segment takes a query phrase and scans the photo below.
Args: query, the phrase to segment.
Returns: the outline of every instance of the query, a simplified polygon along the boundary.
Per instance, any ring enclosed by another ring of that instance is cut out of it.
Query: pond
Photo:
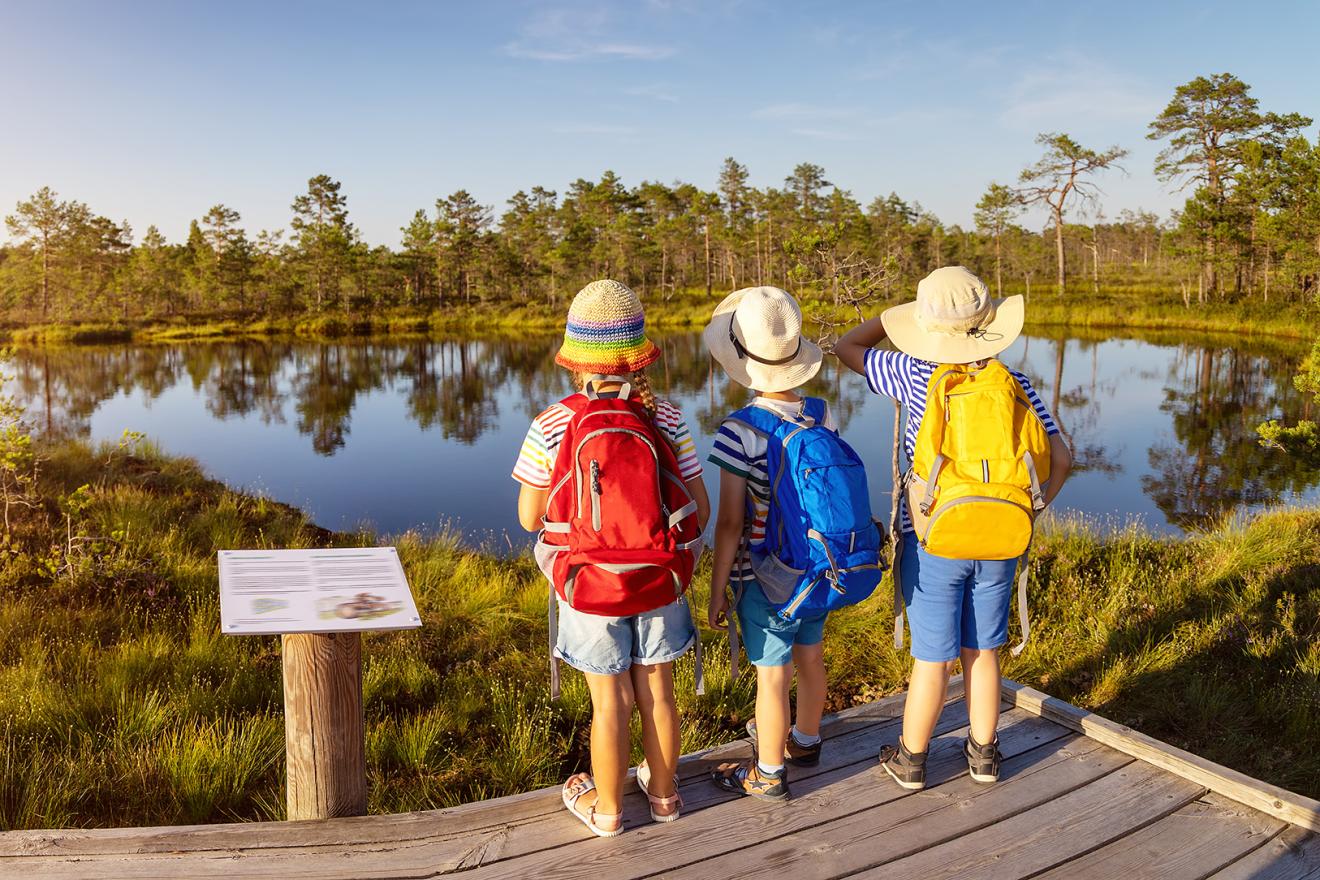
[[[514,516],[517,487],[509,475],[529,421],[540,409],[569,392],[568,376],[551,362],[559,339],[537,335],[519,338],[450,338],[360,339],[330,342],[251,340],[160,345],[19,349],[6,369],[34,427],[49,434],[116,441],[126,429],[144,433],[169,453],[192,456],[215,478],[301,507],[326,528],[366,525],[385,533],[455,526],[471,540],[513,548],[525,542]],[[1256,444],[1253,427],[1265,418],[1303,418],[1305,403],[1290,381],[1303,352],[1293,343],[1188,336],[1023,336],[1004,354],[1005,363],[1028,374],[1078,450],[1078,468],[1057,506],[1120,524],[1134,518],[1163,533],[1196,527],[1237,508],[1320,500],[1320,475]],[[653,387],[684,410],[704,459],[721,417],[742,404],[747,396],[711,364],[696,333],[656,336],[665,358],[651,369]],[[867,462],[877,511],[888,511],[893,404],[868,392],[863,381],[830,359],[807,391],[829,398],[843,433]]]

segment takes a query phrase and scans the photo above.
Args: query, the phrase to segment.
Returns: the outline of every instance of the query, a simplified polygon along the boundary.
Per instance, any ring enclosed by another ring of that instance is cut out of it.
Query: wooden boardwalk
[[[1007,682],[1000,737],[1005,759],[1000,784],[981,787],[970,780],[960,751],[967,717],[961,699],[950,698],[931,750],[928,789],[912,794],[897,788],[876,765],[876,752],[898,734],[901,694],[829,718],[822,763],[811,769],[790,768],[793,799],[783,805],[728,798],[706,781],[707,771],[722,759],[750,754],[745,740],[683,759],[684,818],[667,825],[649,823],[640,794],[630,793],[626,810],[627,834],[597,841],[562,810],[556,788],[439,811],[322,821],[133,829],[12,832],[0,835],[0,878],[425,878],[460,872],[466,878],[765,878],[797,880],[836,878],[991,878],[1293,880],[1320,876],[1320,804],[1198,759],[1027,688]]]

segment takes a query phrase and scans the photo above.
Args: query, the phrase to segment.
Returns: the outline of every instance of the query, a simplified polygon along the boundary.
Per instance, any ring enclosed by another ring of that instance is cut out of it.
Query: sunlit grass
[[[127,825],[279,818],[284,808],[279,640],[269,637],[226,637],[219,632],[214,552],[221,548],[370,544],[379,540],[369,533],[331,535],[288,506],[224,489],[189,463],[144,447],[131,450],[67,444],[48,450],[41,511],[25,515],[0,568],[0,826]],[[1032,643],[1020,658],[1006,658],[1006,674],[1245,772],[1314,796],[1320,790],[1320,686],[1320,510],[1280,510],[1226,520],[1184,540],[1156,537],[1134,524],[1099,523],[1079,517],[1049,518],[1033,548]],[[409,533],[395,539],[426,625],[421,630],[364,636],[364,692],[371,810],[392,811],[433,808],[550,785],[586,765],[590,701],[582,677],[565,669],[563,699],[549,702],[544,582],[528,558],[507,559],[464,547],[454,530],[431,536]],[[868,701],[903,688],[909,661],[892,647],[892,597],[887,580],[869,601],[831,617],[826,638],[831,710]],[[697,750],[738,736],[755,703],[753,670],[732,681],[724,635],[704,633],[706,695],[696,696],[691,655],[675,666],[684,751]],[[55,573],[45,564],[65,525],[55,499],[89,482],[93,503],[74,528],[102,540]],[[691,595],[704,612],[708,572],[701,570]],[[640,735],[634,724],[634,758],[640,758]]]

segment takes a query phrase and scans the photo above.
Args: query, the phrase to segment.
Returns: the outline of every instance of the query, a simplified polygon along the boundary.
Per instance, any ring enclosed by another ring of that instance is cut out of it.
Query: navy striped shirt
[[[865,357],[865,375],[870,390],[874,393],[894,398],[905,406],[907,414],[903,445],[908,461],[912,459],[919,427],[925,412],[927,388],[937,364],[900,352],[869,349]],[[1017,380],[1044,426],[1047,434],[1052,436],[1060,433],[1057,425],[1027,377],[1021,372],[1010,370],[1010,374]],[[901,507],[902,530],[909,533],[914,530],[904,501]]]

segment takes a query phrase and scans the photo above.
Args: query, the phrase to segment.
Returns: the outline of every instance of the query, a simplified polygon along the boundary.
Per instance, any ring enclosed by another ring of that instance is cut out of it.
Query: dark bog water
[[[34,426],[46,432],[114,440],[126,429],[144,432],[168,452],[193,456],[216,478],[301,506],[326,528],[369,524],[382,531],[431,530],[451,520],[474,539],[518,531],[514,512],[516,485],[509,475],[530,418],[569,390],[567,374],[552,365],[557,338],[537,338],[358,340],[341,342],[253,341],[17,351],[7,370]],[[1224,339],[1023,337],[1003,356],[1007,364],[1028,374],[1076,446],[1079,466],[1057,506],[1120,521],[1136,516],[1158,531],[1191,527],[1242,506],[1320,499],[1320,476],[1255,443],[1254,426],[1266,418],[1301,418],[1305,404],[1290,382],[1302,353],[1296,346]],[[704,458],[721,417],[744,403],[746,393],[712,369],[696,333],[658,338],[666,357],[651,370],[654,388],[682,406]],[[829,359],[808,392],[829,398],[844,435],[867,461],[877,510],[888,511],[893,403],[868,393],[863,381]]]

